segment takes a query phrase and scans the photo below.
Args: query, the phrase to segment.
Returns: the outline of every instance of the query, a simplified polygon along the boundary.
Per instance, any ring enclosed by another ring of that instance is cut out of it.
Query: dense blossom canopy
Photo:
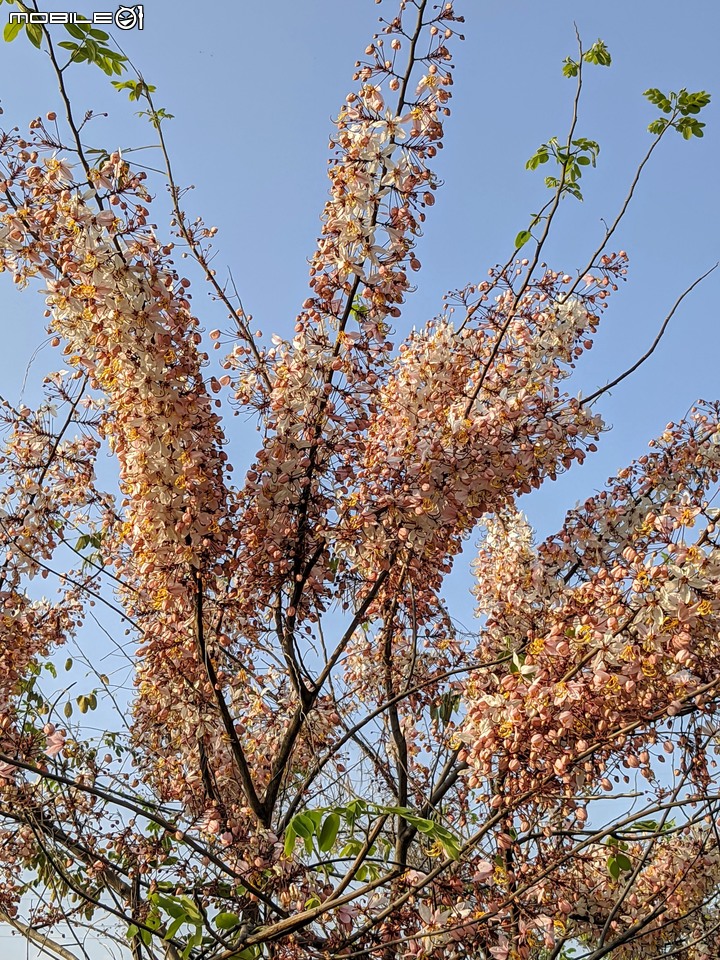
[[[586,458],[604,430],[592,398],[573,396],[567,384],[627,266],[624,251],[600,250],[578,277],[544,265],[541,244],[455,294],[444,310],[395,346],[391,336],[419,267],[415,244],[438,187],[432,164],[442,140],[452,86],[451,53],[461,18],[450,3],[433,10],[422,0],[402,0],[399,11],[367,48],[333,134],[329,197],[294,338],[263,346],[209,269],[204,244],[213,231],[184,217],[172,179],[176,241],[163,241],[151,221],[148,178],[116,152],[91,165],[79,141],[66,145],[49,118],[0,138],[0,267],[19,287],[43,288],[49,332],[66,365],[45,380],[46,400],[34,409],[3,401],[0,580],[3,670],[0,674],[0,917],[62,957],[77,955],[53,933],[91,923],[134,956],[220,960],[289,957],[556,958],[574,946],[585,956],[711,958],[720,952],[718,816],[714,768],[720,669],[720,557],[711,498],[720,475],[720,406],[701,402],[598,494],[570,512],[558,534],[537,545],[517,499]],[[189,250],[232,312],[233,330],[209,340],[230,345],[219,376],[210,375],[203,333],[174,260],[178,249]],[[478,620],[473,636],[457,629],[440,596],[443,581],[470,532],[482,532],[475,567]],[[257,420],[263,442],[243,478],[232,480],[221,403]],[[127,659],[131,689],[97,670],[107,642]],[[69,693],[61,667],[70,645],[84,649],[94,690],[83,687],[71,657],[65,666],[78,686]],[[112,610],[106,641],[100,637],[102,606]],[[52,599],[41,598],[35,575],[53,585]],[[111,454],[115,478],[97,458]]]

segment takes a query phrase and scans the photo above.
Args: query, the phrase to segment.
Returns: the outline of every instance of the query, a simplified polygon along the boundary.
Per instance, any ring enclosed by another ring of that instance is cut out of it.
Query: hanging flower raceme
[[[204,592],[215,593],[215,567],[226,550],[231,513],[226,489],[224,440],[203,375],[197,321],[190,311],[186,280],[179,278],[168,259],[170,249],[160,245],[147,225],[148,208],[142,173],[134,176],[116,153],[94,175],[95,188],[85,191],[69,182],[71,167],[54,158],[44,161],[24,142],[7,139],[3,150],[10,175],[4,185],[9,202],[0,207],[0,263],[22,285],[39,274],[47,277],[47,300],[50,330],[64,347],[68,365],[83,372],[106,400],[100,432],[117,458],[122,501],[118,516],[106,514],[102,546],[114,565],[127,613],[142,629],[143,659],[137,676],[143,701],[139,709],[138,737],[156,728],[161,693],[171,705],[179,742],[189,738],[195,751],[198,743],[190,734],[208,694],[196,644],[198,584],[192,570],[202,571]]]
[[[479,641],[482,650],[487,635],[492,650],[504,636],[509,660],[505,673],[480,674],[469,682],[465,693],[468,713],[462,732],[466,758],[478,776],[487,776],[504,756],[508,791],[533,793],[533,802],[552,802],[557,793],[602,783],[609,789],[605,768],[617,759],[652,776],[652,759],[648,747],[663,740],[658,723],[686,712],[691,705],[714,711],[720,661],[719,630],[720,596],[720,550],[714,540],[714,520],[705,499],[720,476],[720,432],[717,406],[698,409],[689,421],[669,428],[657,444],[662,451],[645,457],[610,482],[612,501],[603,493],[569,515],[564,530],[529,555],[527,542],[487,538],[482,549],[483,578],[479,586],[480,612],[489,618]],[[490,585],[501,567],[513,590],[519,578],[518,605],[498,602]],[[700,784],[709,776],[703,762],[694,764],[692,777]],[[705,514],[705,524],[693,533],[697,518]]]
[[[299,592],[288,586],[287,606],[296,620],[315,616],[314,605],[325,603],[332,593],[337,563],[327,547],[338,492],[351,486],[365,443],[365,434],[376,413],[375,391],[387,375],[390,324],[411,288],[408,272],[420,268],[413,247],[437,182],[427,164],[437,151],[451,83],[448,48],[438,40],[440,23],[446,39],[451,33],[447,25],[455,19],[450,3],[416,29],[431,40],[430,53],[419,61],[411,56],[397,110],[387,106],[400,87],[398,59],[404,39],[412,31],[403,12],[367,50],[368,60],[356,73],[359,89],[347,97],[331,142],[335,155],[329,166],[330,196],[322,214],[322,233],[310,266],[312,292],[296,321],[296,336],[290,344],[277,338],[268,356],[273,379],[266,415],[266,440],[249,472],[244,496],[239,549],[245,574],[236,588],[246,602],[249,617],[284,585],[307,581],[308,589]],[[228,367],[244,369],[248,351],[243,347],[228,359]],[[242,372],[235,393],[245,403],[250,394]],[[392,46],[392,61],[382,54],[385,42]],[[425,74],[416,78],[420,63]]]
[[[501,510],[514,496],[530,491],[584,457],[602,429],[601,419],[559,390],[556,383],[568,375],[569,366],[596,327],[597,315],[581,300],[557,300],[558,274],[549,274],[517,304],[506,295],[476,326],[457,331],[446,318],[431,322],[423,332],[413,334],[401,348],[387,384],[378,393],[378,413],[369,431],[357,490],[340,502],[343,520],[338,537],[339,550],[351,554],[363,572],[381,568],[395,551],[406,550],[413,579],[422,591],[419,604],[429,604],[465,535],[485,513]]]
[[[22,284],[41,270],[53,274],[47,285],[51,330],[65,341],[69,365],[85,370],[107,399],[106,437],[119,460],[127,520],[121,539],[130,549],[136,566],[167,573],[180,562],[222,554],[225,502],[223,437],[202,377],[196,319],[190,314],[185,281],[178,278],[167,260],[168,248],[162,248],[147,227],[147,197],[140,174],[131,177],[118,154],[113,156],[98,173],[117,207],[95,206],[97,194],[68,188],[53,164],[42,165],[20,148],[6,189],[15,199],[11,210],[5,203],[0,238],[2,262]]]

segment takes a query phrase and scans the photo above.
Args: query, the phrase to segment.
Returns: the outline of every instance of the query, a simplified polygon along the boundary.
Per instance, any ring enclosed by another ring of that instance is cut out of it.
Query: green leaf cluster
[[[605,843],[612,850],[607,860],[607,866],[608,872],[612,879],[617,881],[622,872],[630,872],[633,868],[632,862],[628,856],[623,851],[627,849],[627,844],[619,840],[615,837],[609,837]]]
[[[610,53],[605,43],[599,38],[589,49],[582,54],[582,61],[600,66],[610,66],[612,62]],[[564,77],[573,78],[578,76],[580,69],[580,63],[567,56],[563,62],[562,70]]]
[[[94,531],[96,532],[81,535],[76,542],[75,546],[75,550],[80,553],[89,547],[93,548],[91,552],[84,556],[82,567],[83,571],[88,567],[95,566],[102,566],[103,556],[101,548],[104,537],[103,531]]]
[[[154,936],[153,931],[160,931],[161,926],[165,928],[162,938],[165,941],[180,941],[183,947],[180,957],[185,960],[197,949],[215,942],[215,938],[204,933],[207,920],[195,902],[188,895],[177,895],[164,891],[150,894],[148,898],[151,908],[141,927],[133,923],[126,929],[126,936],[130,941],[138,937],[144,945],[149,947]],[[242,924],[242,918],[233,911],[219,911],[211,922],[224,935],[230,934]],[[249,948],[240,952],[236,955],[239,960],[252,960],[257,954],[256,948]]]
[[[100,531],[89,534],[84,534],[79,537],[74,548],[79,552],[91,546],[97,549],[101,547],[103,535]]]
[[[128,96],[131,101],[137,101],[148,93],[153,93],[157,90],[155,86],[148,84],[142,79],[136,80],[112,81],[112,85],[119,91],[128,90]]]
[[[330,851],[335,843],[341,823],[340,813],[332,809],[326,816],[323,810],[314,810],[301,813],[295,816],[286,829],[284,848],[287,857],[291,854],[299,837],[304,843],[306,853],[312,854],[315,849],[320,853],[326,853]],[[354,814],[351,818],[345,817],[350,822],[354,822]]]
[[[705,91],[688,92],[684,87],[679,92],[671,91],[664,93],[659,88],[650,88],[643,93],[646,98],[668,116],[659,118],[651,122],[648,127],[648,131],[657,136],[662,135],[668,127],[672,127],[687,140],[693,137],[703,138],[705,124],[696,119],[701,110],[710,103],[711,95]]]
[[[609,51],[606,45],[600,38],[587,50],[583,54],[583,59],[585,62],[600,66],[608,67],[613,62]]]
[[[285,832],[284,848],[286,856],[290,856],[294,850],[298,839],[302,841],[307,854],[327,853],[335,846],[343,821],[346,825],[342,833],[343,846],[340,855],[344,857],[356,857],[360,852],[364,842],[354,835],[358,821],[365,821],[374,817],[392,815],[398,816],[413,826],[430,840],[440,844],[449,856],[456,860],[460,853],[460,839],[454,834],[433,820],[421,817],[409,808],[370,804],[359,798],[342,807],[338,807],[304,811],[292,818]]]
[[[110,38],[108,33],[95,27],[91,21],[80,21],[63,24],[66,31],[73,39],[58,42],[60,47],[69,51],[71,59],[67,62],[85,62],[95,64],[109,76],[122,74],[127,68],[127,57],[107,45]],[[5,42],[12,42],[23,30],[29,40],[37,49],[41,48],[46,29],[43,25],[15,21],[6,23],[3,32]],[[23,11],[29,10],[22,2],[15,4]],[[17,0],[6,0],[14,4]]]
[[[596,141],[585,138],[573,139],[569,144],[561,145],[555,136],[541,145],[526,163],[526,169],[533,170],[546,163],[552,158],[561,169],[561,176],[550,175],[545,178],[545,183],[550,189],[560,190],[561,195],[570,194],[580,200],[583,199],[579,184],[583,169],[588,166],[595,167],[600,148]],[[516,250],[524,245],[531,237],[530,231],[521,231],[516,238]]]
[[[621,872],[628,872],[632,870],[632,863],[625,853],[619,852],[614,852],[607,858],[607,868],[610,875],[614,880],[618,880]]]
[[[368,314],[368,308],[359,297],[356,297],[353,302],[351,309],[351,315],[354,319],[359,320],[363,319]]]
[[[95,64],[109,76],[115,74],[120,75],[126,67],[126,57],[107,46],[109,35],[104,31],[100,30],[88,23],[65,24],[65,29],[75,39],[71,41],[61,41],[59,45],[70,52],[70,62],[86,62]]]
[[[460,695],[450,692],[446,692],[440,698],[439,702],[430,707],[430,718],[446,727],[449,722],[453,713],[459,708],[461,701]]]
[[[141,111],[137,113],[137,117],[147,117],[158,130],[163,120],[169,120],[174,118],[174,115],[170,114],[163,108],[159,108],[153,110]]]
[[[661,823],[652,819],[638,820],[623,828],[619,833],[648,833],[652,835],[665,834],[672,832],[676,825],[674,819],[668,819]]]
[[[382,812],[394,813],[415,827],[421,833],[442,846],[448,856],[455,860],[459,858],[461,848],[460,839],[450,831],[436,822],[416,815],[409,808],[397,807],[385,807]]]

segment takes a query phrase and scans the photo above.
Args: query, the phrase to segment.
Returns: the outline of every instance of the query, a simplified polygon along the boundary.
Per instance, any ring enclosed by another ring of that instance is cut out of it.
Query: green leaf
[[[198,925],[204,923],[203,918],[197,906],[191,898],[187,896],[179,897],[186,910],[187,915],[190,921]]]
[[[202,941],[202,931],[200,927],[198,927],[195,933],[190,936],[184,949],[181,955],[182,960],[187,960],[195,948],[201,945]]]
[[[68,33],[75,38],[79,40],[84,41],[88,27],[83,28],[77,24],[69,24],[65,24],[65,28]]]
[[[563,63],[562,72],[565,77],[572,78],[577,77],[579,70],[579,64],[571,59],[570,57],[566,57]]]
[[[627,831],[656,832],[659,828],[657,820],[647,819],[637,821],[625,828],[623,828]]]
[[[160,907],[167,913],[174,918],[186,917],[186,911],[177,899],[156,894],[151,896],[152,902],[157,902]],[[170,858],[164,861],[166,864]]]
[[[620,870],[628,872],[632,870],[632,862],[624,853],[618,853],[614,856]]]
[[[527,243],[532,239],[532,233],[528,230],[521,230],[517,235],[514,242],[516,251],[519,250]]]
[[[312,837],[315,831],[315,826],[311,818],[304,814],[297,814],[292,820],[290,825],[297,835],[303,839],[313,838]]]
[[[123,55],[109,48],[103,47],[101,51],[105,57],[112,60],[121,61],[125,61],[127,58]],[[152,91],[156,88],[151,88]]]
[[[351,840],[344,846],[340,852],[340,856],[344,858],[347,857],[356,857],[362,848],[362,843],[358,840]]]
[[[650,102],[656,105],[665,98],[661,91],[657,88],[648,88],[643,94]]]
[[[132,940],[137,936],[139,932],[139,928],[134,924],[130,924],[126,931],[126,938]]]
[[[323,820],[323,810],[305,810],[303,816],[304,816],[310,819],[313,825],[313,832],[317,834]]]
[[[17,36],[23,28],[24,24],[20,22],[10,22],[5,25],[3,32],[3,37],[6,42],[12,42]]]
[[[406,819],[417,828],[418,831],[426,835],[429,835],[435,833],[436,824],[433,821],[418,817],[407,817]]]
[[[432,719],[445,725],[450,721],[452,714],[458,707],[461,699],[459,695],[447,692],[442,695],[438,704],[434,704],[430,709]]]
[[[439,841],[442,845],[448,855],[453,859],[458,859],[460,855],[460,842],[458,837],[440,825],[436,825],[435,833]]]
[[[526,169],[533,170],[537,168],[540,164],[545,163],[549,160],[548,145],[544,143],[526,163]]]
[[[215,923],[218,928],[222,930],[229,930],[240,924],[240,918],[237,914],[230,912],[222,912],[216,916]]]
[[[26,33],[31,43],[38,49],[41,47],[43,36],[42,28],[36,24],[26,24]]]
[[[289,857],[292,853],[294,849],[297,837],[297,835],[292,825],[292,824],[286,830],[284,845],[284,853],[286,857]]]
[[[184,912],[172,921],[165,934],[163,939],[167,941],[175,937],[180,928],[188,920],[186,915]]]
[[[356,798],[339,811],[351,828],[353,827],[357,819],[366,815],[367,811],[367,805],[365,801],[360,798]]]
[[[331,812],[326,818],[321,828],[318,843],[319,850],[322,852],[328,852],[334,845],[338,832],[340,824],[340,818],[337,813]]]
[[[607,861],[607,865],[608,871],[611,877],[615,880],[619,879],[620,871],[620,867],[617,861],[616,856],[610,856]]]

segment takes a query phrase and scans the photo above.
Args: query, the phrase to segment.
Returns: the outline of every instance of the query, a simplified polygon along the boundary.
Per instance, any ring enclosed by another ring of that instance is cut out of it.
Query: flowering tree
[[[701,403],[596,495],[569,513],[559,533],[536,545],[517,499],[585,458],[604,428],[593,396],[570,397],[563,384],[591,340],[627,262],[610,244],[628,203],[575,276],[547,267],[541,260],[562,197],[579,194],[582,169],[595,161],[598,145],[575,134],[584,71],[611,62],[601,41],[564,62],[577,93],[569,134],[541,145],[528,166],[552,165],[549,202],[518,235],[510,260],[450,297],[446,310],[394,347],[391,333],[419,266],[414,245],[438,184],[432,171],[451,92],[451,53],[461,18],[452,5],[403,0],[367,48],[333,134],[329,197],[294,338],[264,349],[238,301],[210,268],[207,243],[215,231],[185,215],[163,140],[164,113],[141,77],[115,82],[144,104],[167,164],[175,240],[161,239],[150,223],[148,178],[118,154],[88,150],[65,89],[65,67],[84,59],[117,76],[129,66],[100,29],[73,25],[67,41],[31,20],[7,31],[46,49],[57,73],[68,116],[33,120],[26,135],[10,129],[1,138],[0,266],[20,287],[43,288],[49,331],[67,366],[44,381],[46,400],[34,409],[4,401],[0,521],[3,672],[0,676],[0,917],[48,953],[71,960],[84,956],[87,928],[136,960],[255,960],[261,956],[547,958],[713,957],[720,951],[718,799],[712,772],[720,678],[720,558],[710,497],[720,474],[720,405]],[[172,258],[178,249],[191,254],[232,319],[232,330],[208,334],[215,347],[230,341],[221,376],[211,376],[202,331]],[[481,537],[475,568],[479,625],[474,636],[458,631],[439,594],[463,541],[479,524]],[[646,159],[672,131],[700,137],[707,93],[647,93],[660,110]],[[226,403],[257,420],[263,441],[243,480],[234,484],[219,409]],[[128,659],[132,689],[98,672],[97,604],[114,611],[107,641]],[[73,642],[95,679],[78,694],[77,663],[63,650]],[[97,468],[101,451],[115,458],[116,478]],[[58,587],[51,600],[38,596],[37,575]]]

